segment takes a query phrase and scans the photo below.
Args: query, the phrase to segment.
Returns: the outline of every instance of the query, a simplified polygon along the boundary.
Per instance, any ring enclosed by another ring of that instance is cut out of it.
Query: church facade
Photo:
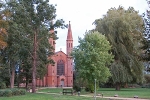
[[[73,85],[73,61],[71,56],[70,55],[71,52],[73,48],[73,40],[71,26],[70,22],[69,20],[69,25],[68,30],[66,42],[66,54],[62,51],[61,50],[56,52],[55,51],[55,40],[52,39],[54,38],[49,38],[49,43],[53,46],[55,54],[54,52],[54,56],[53,54],[52,58],[54,60],[55,64],[53,65],[49,64],[47,67],[47,73],[43,79],[37,79],[36,81],[36,85],[39,86],[56,87],[72,87]],[[54,30],[50,30],[50,33],[54,34]]]

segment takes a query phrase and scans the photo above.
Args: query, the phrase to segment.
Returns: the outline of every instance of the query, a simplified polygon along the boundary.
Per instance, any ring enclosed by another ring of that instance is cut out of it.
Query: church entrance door
[[[60,83],[62,84],[60,84],[62,88],[63,86],[64,88],[64,78],[63,80],[62,78]]]

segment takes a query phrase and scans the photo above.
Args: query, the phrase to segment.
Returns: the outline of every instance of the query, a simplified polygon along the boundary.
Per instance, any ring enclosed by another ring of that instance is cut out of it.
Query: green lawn
[[[66,95],[62,95],[48,94],[42,94],[34,93],[36,94],[31,93],[27,93],[26,95],[21,96],[7,97],[0,97],[0,100],[94,100],[94,98],[92,97],[88,97],[76,96]],[[108,99],[97,98],[97,100],[106,100]]]
[[[54,93],[58,93],[62,92],[62,88],[48,88],[44,89],[39,89],[38,92],[47,92]]]
[[[101,93],[103,93],[105,97],[106,96],[115,96],[113,95],[118,94],[119,97],[127,97],[132,98],[136,95],[140,98],[145,98],[150,99],[150,88],[124,88],[119,91],[117,91],[113,88],[101,88],[96,92]]]
[[[0,100],[94,100],[94,98],[92,97],[85,97],[79,96],[75,95],[77,96],[66,95],[62,95],[62,88],[49,88],[45,89],[40,89],[39,92],[45,92],[45,94],[36,93],[26,93],[26,95],[19,96],[7,97],[0,97]],[[101,89],[97,90],[97,94],[102,93],[103,93],[104,97],[112,97],[117,94],[118,95],[120,96],[118,97],[127,97],[134,98],[132,97],[136,95],[140,98],[150,99],[150,88],[124,88],[119,91],[115,91],[115,89],[113,88],[99,88]],[[85,92],[83,89],[81,92],[81,95],[89,95],[93,96],[94,94],[95,93],[91,93]],[[98,100],[107,100],[109,99],[100,98],[95,99]],[[47,93],[58,93],[56,94],[46,94]]]
[[[97,90],[97,94],[99,94],[103,93],[103,94],[106,98],[107,96],[112,97],[117,94],[119,97],[126,97],[133,98],[134,96],[138,96],[140,98],[145,98],[150,99],[150,88],[123,88],[119,91],[117,91],[113,88],[101,88]],[[42,92],[46,92],[49,93],[47,92],[54,93],[58,93],[62,92],[62,89],[60,88],[50,89],[46,88],[48,89],[42,89],[38,91]],[[87,95],[92,95],[93,97],[94,93],[89,93],[84,91],[84,88],[81,92],[81,96],[82,94]]]

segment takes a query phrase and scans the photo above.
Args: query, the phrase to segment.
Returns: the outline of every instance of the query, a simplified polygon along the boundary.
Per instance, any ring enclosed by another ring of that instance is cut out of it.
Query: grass
[[[47,92],[54,93],[58,93],[62,92],[62,88],[48,88],[44,89],[39,89],[38,92],[46,92],[49,93]]]
[[[92,97],[75,96],[72,96],[68,94],[69,95],[64,95],[60,94],[61,91],[62,93],[62,88],[48,88],[44,89],[40,89],[39,92],[45,92],[45,94],[36,93],[28,93],[25,95],[20,96],[8,97],[0,97],[0,100],[94,100],[94,98]],[[150,88],[124,88],[119,91],[115,91],[115,89],[113,88],[99,88],[101,89],[97,90],[97,94],[102,93],[103,93],[104,97],[112,97],[117,94],[118,95],[120,96],[118,97],[125,97],[134,98],[132,97],[136,95],[140,98],[150,99]],[[81,92],[81,95],[85,94],[86,95],[92,95],[93,97],[94,93],[91,93],[85,92],[83,89]],[[100,98],[95,99],[98,100],[107,100],[109,99]],[[47,93],[57,93],[59,94],[46,94]]]
[[[124,88],[119,91],[117,91],[113,88],[101,88],[96,92],[101,93],[103,93],[105,97],[106,96],[111,96],[109,97],[116,95],[116,94],[120,97],[126,97],[133,98],[134,96],[138,96],[140,98],[150,99],[150,88]]]
[[[26,95],[21,96],[7,97],[0,97],[0,100],[94,100],[94,98],[92,97],[87,97],[77,96],[65,95],[61,95],[49,94],[45,94],[33,93],[35,94],[31,93],[27,93]],[[97,100],[106,100],[108,99],[101,98],[97,98]]]
[[[101,88],[97,90],[97,94],[102,94],[103,92],[103,96],[108,97],[112,97],[117,94],[119,97],[133,98],[134,96],[138,96],[140,98],[150,99],[150,88],[123,88],[119,91],[117,91],[113,88]],[[48,89],[44,89],[38,90],[41,92],[58,93],[62,92],[62,89],[60,88],[52,88],[50,89],[46,88]],[[94,93],[85,92],[83,88],[81,91],[81,95],[92,95],[93,97]]]

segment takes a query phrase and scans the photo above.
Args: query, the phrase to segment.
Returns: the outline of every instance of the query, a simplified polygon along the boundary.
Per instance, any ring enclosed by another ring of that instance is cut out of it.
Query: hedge
[[[4,82],[0,82],[0,89],[5,89],[6,88],[6,84]]]
[[[0,97],[8,97],[20,95],[25,95],[26,91],[22,89],[17,89],[13,88],[15,89],[4,89],[0,90]]]

